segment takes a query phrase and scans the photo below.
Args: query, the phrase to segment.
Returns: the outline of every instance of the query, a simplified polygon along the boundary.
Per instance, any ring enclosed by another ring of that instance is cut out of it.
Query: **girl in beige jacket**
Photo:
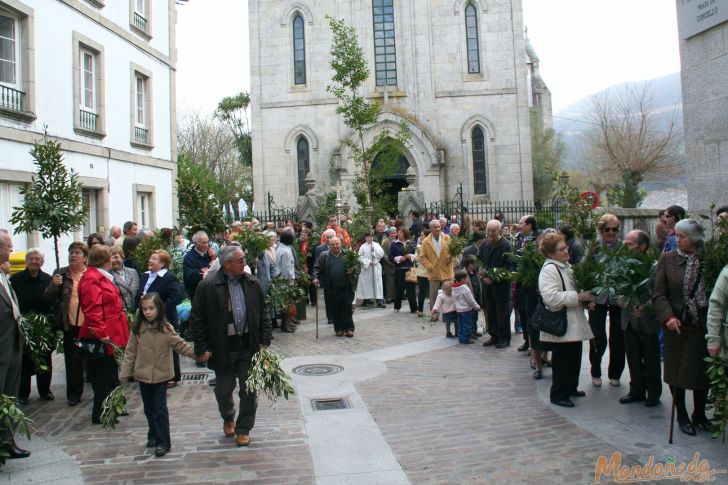
[[[147,447],[154,448],[156,457],[167,455],[171,447],[169,420],[166,398],[167,384],[174,376],[172,351],[191,358],[195,358],[193,347],[182,339],[165,319],[163,302],[157,293],[151,292],[141,297],[137,320],[129,339],[119,377],[122,383],[126,383],[131,375],[139,384],[145,413],[148,423]]]

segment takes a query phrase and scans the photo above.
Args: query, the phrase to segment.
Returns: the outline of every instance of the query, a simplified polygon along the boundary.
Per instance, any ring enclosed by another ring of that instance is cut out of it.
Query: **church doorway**
[[[392,215],[398,211],[398,196],[399,192],[408,186],[405,178],[406,172],[410,165],[408,159],[395,147],[390,145],[378,153],[373,160],[370,175],[371,173],[372,194],[374,198],[373,203],[375,214],[381,214],[386,213]]]

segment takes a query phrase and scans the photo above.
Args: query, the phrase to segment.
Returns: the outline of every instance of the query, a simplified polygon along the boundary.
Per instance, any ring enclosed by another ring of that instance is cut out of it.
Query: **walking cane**
[[[673,392],[672,399],[671,414],[671,418],[669,434],[669,444],[673,444],[673,435],[674,425],[675,403],[675,397]]]
[[[318,288],[314,285],[315,302],[316,304],[315,308],[316,330],[316,339],[320,338],[319,337],[319,310],[318,291],[317,293]]]

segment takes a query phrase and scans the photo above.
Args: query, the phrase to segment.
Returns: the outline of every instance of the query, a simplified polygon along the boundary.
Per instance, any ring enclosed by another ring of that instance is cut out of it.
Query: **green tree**
[[[225,190],[219,183],[214,175],[206,166],[195,163],[186,155],[181,154],[178,161],[177,187],[179,211],[178,223],[180,227],[188,227],[192,233],[198,230],[205,230],[211,237],[215,234],[225,230],[226,226],[222,211],[222,207],[225,201]]]
[[[345,125],[354,132],[354,136],[345,142],[350,149],[357,171],[352,188],[359,205],[364,208],[370,226],[373,209],[373,201],[375,196],[371,171],[372,161],[377,154],[393,144],[405,145],[408,139],[408,133],[403,125],[393,137],[386,129],[381,133],[367,146],[364,140],[365,134],[377,121],[380,111],[378,104],[368,102],[360,92],[370,73],[364,54],[358,40],[356,30],[352,27],[345,25],[343,21],[327,16],[333,36],[330,65],[334,72],[331,85],[326,86],[327,91],[335,96],[339,102],[336,113],[342,116]]]
[[[238,200],[242,198],[250,209],[252,207],[253,199],[252,170],[252,138],[248,116],[248,109],[250,105],[250,96],[248,92],[243,91],[235,95],[223,98],[219,103],[214,115],[216,119],[220,121],[227,127],[234,138],[241,166],[234,169],[230,167],[231,177],[227,178],[232,182],[223,182],[223,184],[232,185],[233,196],[230,203],[233,207],[233,212],[238,213],[236,208]]]
[[[535,203],[544,203],[550,200],[554,192],[554,179],[548,170],[558,170],[561,166],[562,160],[565,150],[565,145],[553,129],[545,129],[543,121],[543,114],[539,109],[531,108],[530,113],[531,139],[534,198]]]
[[[82,201],[82,186],[75,171],[67,168],[64,162],[60,144],[48,136],[46,128],[42,141],[35,142],[30,152],[34,160],[37,170],[28,186],[23,187],[20,192],[24,197],[23,206],[14,207],[10,222],[16,224],[15,233],[38,231],[45,238],[53,237],[56,267],[60,268],[58,241],[61,235],[78,230],[86,219],[86,209]]]

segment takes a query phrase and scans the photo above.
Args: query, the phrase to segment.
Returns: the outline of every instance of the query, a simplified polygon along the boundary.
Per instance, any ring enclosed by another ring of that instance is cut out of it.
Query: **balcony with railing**
[[[98,114],[84,110],[85,109],[80,109],[79,126],[83,129],[95,132],[98,131]]]
[[[134,12],[132,18],[132,26],[134,27],[143,33],[149,35],[148,28],[148,22],[146,18],[138,12]]]
[[[149,144],[149,132],[147,129],[140,127],[135,127],[134,134],[134,142],[147,145]]]
[[[0,107],[11,110],[22,112],[24,111],[24,105],[23,105],[25,94],[21,91],[5,86],[0,86]]]

